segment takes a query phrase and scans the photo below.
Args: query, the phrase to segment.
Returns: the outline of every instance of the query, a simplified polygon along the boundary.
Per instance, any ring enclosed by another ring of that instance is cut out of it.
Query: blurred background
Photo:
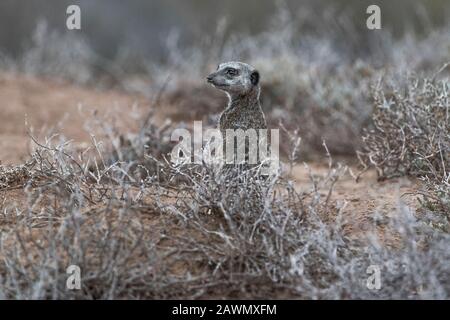
[[[219,1],[197,0],[50,0],[0,0],[0,52],[12,57],[20,56],[30,45],[32,35],[39,21],[47,21],[49,29],[65,33],[69,33],[65,26],[66,15],[65,10],[69,4],[78,4],[82,11],[82,35],[95,52],[103,57],[113,59],[123,47],[132,48],[134,52],[151,59],[162,60],[167,56],[165,44],[171,33],[177,32],[180,45],[189,44],[213,35],[221,19],[226,19],[225,39],[243,33],[254,35],[271,29],[272,17],[278,6],[284,5],[292,12],[305,13],[311,18],[315,16],[317,19],[307,19],[299,26],[298,37],[312,33],[320,33],[329,26],[334,26],[336,21],[346,19],[356,27],[351,30],[334,29],[337,39],[356,38],[359,45],[359,53],[367,49],[366,9],[371,3],[381,6],[383,28],[388,29],[396,36],[401,36],[408,32],[426,35],[430,28],[441,26],[449,19],[450,1],[446,0],[311,0],[290,0],[282,1],[260,0],[233,0]]]
[[[245,61],[260,70],[262,87],[261,102],[270,125],[278,127],[281,121],[287,129],[298,130],[302,138],[302,148],[308,156],[323,151],[323,139],[334,154],[353,155],[361,146],[361,134],[372,125],[373,92],[383,87],[402,89],[411,83],[410,77],[434,78],[438,70],[440,76],[448,76],[450,57],[450,0],[276,0],[230,0],[218,1],[196,0],[27,0],[0,0],[0,70],[7,74],[30,75],[40,80],[62,81],[96,90],[110,89],[151,102],[162,91],[160,118],[187,123],[200,119],[213,127],[226,102],[225,95],[207,85],[204,79],[220,62],[234,60]],[[66,25],[66,9],[72,3],[81,7],[81,30],[67,30]],[[381,9],[382,30],[368,30],[366,9],[376,3]],[[25,87],[18,98],[19,104],[29,101],[23,108],[29,113],[38,100],[31,97],[29,88]],[[24,115],[16,112],[17,108],[9,106],[11,115],[22,121]],[[54,123],[40,111],[44,123]],[[8,108],[5,102],[0,108]],[[11,94],[5,91],[5,98]]]

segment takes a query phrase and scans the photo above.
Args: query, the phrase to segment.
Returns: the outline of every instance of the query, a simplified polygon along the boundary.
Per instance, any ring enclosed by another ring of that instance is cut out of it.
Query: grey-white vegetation
[[[126,70],[127,54],[124,50],[114,63],[98,57],[81,38],[68,39],[39,26],[34,37],[34,47],[18,61],[0,54],[1,68],[44,76],[62,75],[77,83],[112,87],[130,92],[141,92],[149,79],[158,102],[189,101],[194,92],[202,96],[208,111],[221,112],[224,102],[204,82],[205,77],[218,61],[240,60],[249,62],[264,75],[261,100],[269,124],[282,127],[288,138],[282,139],[282,157],[291,162],[329,155],[329,170],[325,175],[310,174],[310,182],[299,188],[288,175],[277,175],[263,181],[254,178],[251,170],[237,175],[232,170],[216,172],[206,165],[172,166],[166,157],[173,146],[169,138],[175,123],[161,126],[145,115],[137,133],[130,135],[102,120],[93,118],[106,133],[94,136],[89,149],[80,151],[62,137],[30,138],[35,148],[28,162],[12,167],[0,166],[0,298],[9,299],[260,298],[329,299],[450,299],[450,194],[448,68],[450,49],[448,28],[437,29],[424,38],[408,36],[397,40],[388,30],[373,35],[373,52],[357,59],[333,35],[336,29],[352,32],[345,19],[335,20],[317,34],[298,38],[297,31],[307,20],[317,18],[305,10],[293,19],[291,11],[281,9],[265,33],[256,36],[240,35],[221,42],[224,29],[220,24],[215,42],[206,41],[191,48],[179,48],[174,37],[168,37],[168,59],[166,64],[139,61],[141,72],[138,77],[128,77]],[[419,177],[423,182],[417,210],[400,204],[394,213],[383,218],[375,210],[369,217],[372,224],[367,232],[355,239],[346,230],[351,223],[343,213],[346,203],[332,198],[336,182],[349,170],[346,166],[332,160],[329,153],[355,157],[358,149],[363,170],[374,166],[383,178],[404,175]],[[82,290],[66,290],[66,267],[72,264],[80,266],[82,273]],[[380,266],[382,284],[379,290],[367,289],[367,268],[372,265]],[[11,204],[7,192],[22,192],[24,201]],[[188,115],[201,106],[193,103],[180,111]],[[349,46],[357,40],[349,38]]]

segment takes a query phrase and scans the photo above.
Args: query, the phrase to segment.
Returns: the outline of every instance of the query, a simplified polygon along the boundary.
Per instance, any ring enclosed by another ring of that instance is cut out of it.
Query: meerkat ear
[[[252,72],[250,76],[251,83],[256,86],[257,85],[258,85],[260,77],[259,72],[255,70],[255,71]]]

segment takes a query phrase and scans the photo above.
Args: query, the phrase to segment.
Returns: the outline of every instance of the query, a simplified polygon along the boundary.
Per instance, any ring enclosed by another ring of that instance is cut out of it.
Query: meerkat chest
[[[247,130],[250,129],[260,129],[265,128],[265,124],[264,117],[256,110],[250,109],[236,109],[226,110],[221,116],[219,121],[219,125],[221,130],[232,129],[236,130],[237,129]]]

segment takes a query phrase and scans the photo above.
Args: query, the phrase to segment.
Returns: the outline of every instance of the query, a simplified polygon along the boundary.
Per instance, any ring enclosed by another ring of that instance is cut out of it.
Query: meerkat
[[[235,130],[241,129],[245,131],[251,129],[255,129],[258,135],[259,129],[267,129],[266,120],[259,100],[260,94],[260,76],[258,71],[253,67],[245,63],[239,62],[227,62],[219,64],[218,69],[207,77],[207,82],[226,93],[229,101],[227,106],[220,116],[218,126],[225,142],[226,136],[226,131],[230,129]]]
[[[220,129],[223,135],[226,129],[267,129],[266,120],[259,101],[260,91],[260,87],[259,83],[260,77],[259,72],[253,67],[245,63],[239,62],[227,62],[219,65],[216,71],[211,74],[207,77],[207,81],[216,88],[225,92],[229,99],[227,106],[220,116],[219,125]]]

